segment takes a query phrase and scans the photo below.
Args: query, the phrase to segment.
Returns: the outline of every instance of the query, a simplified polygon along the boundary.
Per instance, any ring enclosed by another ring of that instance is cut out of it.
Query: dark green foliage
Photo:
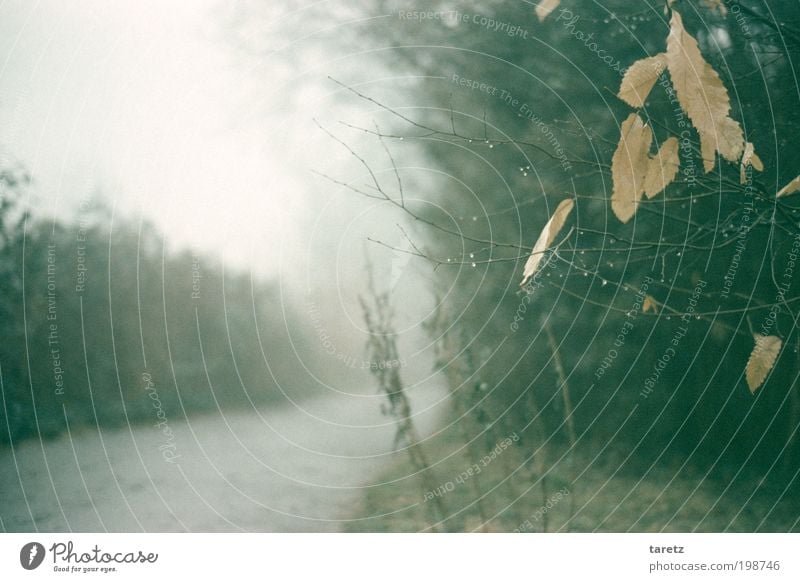
[[[696,134],[689,123],[679,180],[641,209],[635,220],[623,226],[611,213],[611,158],[619,140],[619,124],[633,110],[616,97],[624,69],[639,59],[665,50],[669,19],[662,3],[566,1],[541,25],[528,2],[434,3],[425,10],[459,11],[469,17],[452,26],[440,20],[399,19],[397,2],[380,2],[374,13],[392,14],[374,36],[392,66],[423,79],[410,88],[374,84],[366,93],[388,107],[376,114],[385,133],[405,136],[392,147],[412,157],[422,150],[426,165],[453,176],[435,192],[414,192],[442,204],[451,216],[419,210],[428,219],[461,231],[461,238],[430,229],[422,242],[435,260],[453,257],[450,268],[439,266],[435,275],[456,291],[446,297],[475,354],[481,354],[474,382],[488,385],[485,399],[494,419],[521,428],[524,443],[539,409],[549,437],[563,441],[566,434],[557,376],[542,324],[547,319],[557,336],[572,393],[579,444],[625,451],[640,468],[671,457],[714,469],[743,468],[790,482],[800,468],[799,425],[797,303],[800,280],[794,276],[785,291],[786,304],[776,298],[793,240],[798,236],[798,198],[775,201],[775,192],[800,172],[796,135],[800,111],[792,59],[800,47],[798,3],[736,2],[738,10],[723,17],[700,2],[682,0],[675,3],[709,63],[719,72],[733,103],[732,117],[739,120],[767,168],[752,175],[752,189],[739,183],[739,166],[720,162],[711,174],[703,174]],[[521,312],[522,296],[516,291],[526,253],[558,202],[569,196],[577,197],[575,228]],[[753,339],[777,304],[777,316],[769,331],[783,339],[785,349],[766,385],[753,397],[743,378]],[[652,125],[657,141],[684,134],[666,79],[657,83],[641,114]],[[647,293],[666,306],[658,315],[638,313],[620,345],[615,344],[644,280],[650,280]],[[528,31],[524,38],[493,30],[474,21],[475,14]],[[647,382],[676,338],[675,354],[650,386]],[[597,51],[601,49],[623,68],[602,62]],[[598,369],[611,352],[613,362],[598,376]],[[738,236],[746,236],[746,250],[737,252]],[[732,265],[737,270],[731,285],[725,281]],[[401,111],[413,124],[387,110]],[[354,87],[361,79],[341,79]]]

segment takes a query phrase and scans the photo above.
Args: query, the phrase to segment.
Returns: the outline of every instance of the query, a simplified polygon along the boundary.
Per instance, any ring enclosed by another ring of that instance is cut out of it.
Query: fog
[[[746,30],[716,2],[676,2],[646,10],[620,0],[531,3],[438,1],[423,9],[392,0],[305,3],[299,0],[10,2],[0,4],[0,395],[0,530],[445,531],[716,531],[797,530],[800,514],[790,494],[800,482],[800,394],[797,389],[796,343],[796,167],[792,50],[776,40],[777,23],[757,17]],[[651,92],[634,97],[624,70],[636,64]],[[706,98],[681,83],[687,70],[705,71]],[[629,127],[642,131],[634,166],[626,154]],[[716,122],[724,124],[727,145],[710,144]],[[784,4],[785,23],[800,18],[795,5]],[[713,97],[711,120],[697,104]]]

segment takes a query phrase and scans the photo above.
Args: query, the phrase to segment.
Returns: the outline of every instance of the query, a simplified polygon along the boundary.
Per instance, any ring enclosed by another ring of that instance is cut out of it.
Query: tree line
[[[76,221],[63,221],[36,216],[24,205],[31,178],[22,167],[9,167],[0,172],[2,237],[0,241],[0,306],[2,387],[0,419],[0,443],[55,436],[68,429],[123,426],[133,422],[157,425],[161,416],[176,418],[192,413],[276,403],[301,395],[308,388],[286,380],[295,377],[303,352],[312,349],[289,302],[283,302],[276,282],[227,267],[212,254],[170,250],[163,234],[149,223],[112,215],[100,195],[83,197]]]

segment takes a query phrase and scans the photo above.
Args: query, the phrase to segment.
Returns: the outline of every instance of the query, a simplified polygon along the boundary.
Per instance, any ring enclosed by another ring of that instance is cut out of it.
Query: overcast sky
[[[281,245],[299,245],[295,217],[301,214],[306,201],[301,191],[308,168],[295,152],[297,134],[291,124],[309,122],[308,114],[300,119],[286,113],[277,64],[270,83],[259,82],[233,48],[222,27],[226,16],[213,0],[166,2],[156,0],[112,1],[13,0],[0,2],[0,144],[1,152],[26,164],[36,180],[35,201],[39,210],[59,216],[74,216],[79,198],[98,189],[115,202],[118,214],[138,219],[141,213],[156,223],[174,242],[219,251],[226,259],[266,271],[275,270]],[[283,128],[268,118],[272,115],[281,120]]]
[[[228,4],[212,0],[164,2],[160,0],[12,0],[0,1],[0,154],[22,162],[35,178],[32,199],[40,216],[75,219],[81,198],[98,191],[115,207],[115,219],[152,220],[174,246],[191,246],[220,254],[226,263],[269,276],[279,276],[283,286],[294,284],[294,300],[324,312],[326,326],[361,348],[363,329],[357,296],[363,289],[366,237],[401,246],[405,242],[396,225],[404,218],[388,205],[354,196],[311,172],[317,170],[345,180],[369,181],[362,166],[314,125],[317,119],[367,156],[379,156],[376,172],[389,166],[375,139],[337,124],[342,118],[369,128],[384,113],[362,101],[334,97],[342,91],[327,76],[353,80],[368,93],[389,86],[398,77],[366,63],[361,44],[350,54],[330,49],[345,27],[366,22],[346,5],[313,2],[291,14],[279,0],[268,0],[250,7],[241,30],[226,29],[234,19]],[[370,253],[385,284],[401,295],[414,287],[416,264],[406,256],[372,244]],[[400,328],[416,328],[422,316],[412,315]],[[244,39],[251,50],[239,50]]]

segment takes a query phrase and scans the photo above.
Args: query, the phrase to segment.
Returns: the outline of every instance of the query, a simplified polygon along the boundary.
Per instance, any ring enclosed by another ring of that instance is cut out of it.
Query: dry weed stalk
[[[384,409],[384,413],[394,418],[396,422],[395,448],[404,447],[416,472],[420,475],[423,496],[437,487],[430,465],[424,452],[413,419],[411,405],[400,376],[398,362],[400,361],[393,323],[394,314],[388,292],[378,292],[374,283],[372,266],[368,261],[368,281],[369,301],[362,296],[358,296],[365,323],[369,332],[369,338],[367,344],[368,359],[377,365],[370,367],[371,373],[377,378],[380,390],[385,394],[388,400],[388,407]],[[435,514],[431,529],[439,531],[447,515],[442,499],[437,495],[430,500]]]

